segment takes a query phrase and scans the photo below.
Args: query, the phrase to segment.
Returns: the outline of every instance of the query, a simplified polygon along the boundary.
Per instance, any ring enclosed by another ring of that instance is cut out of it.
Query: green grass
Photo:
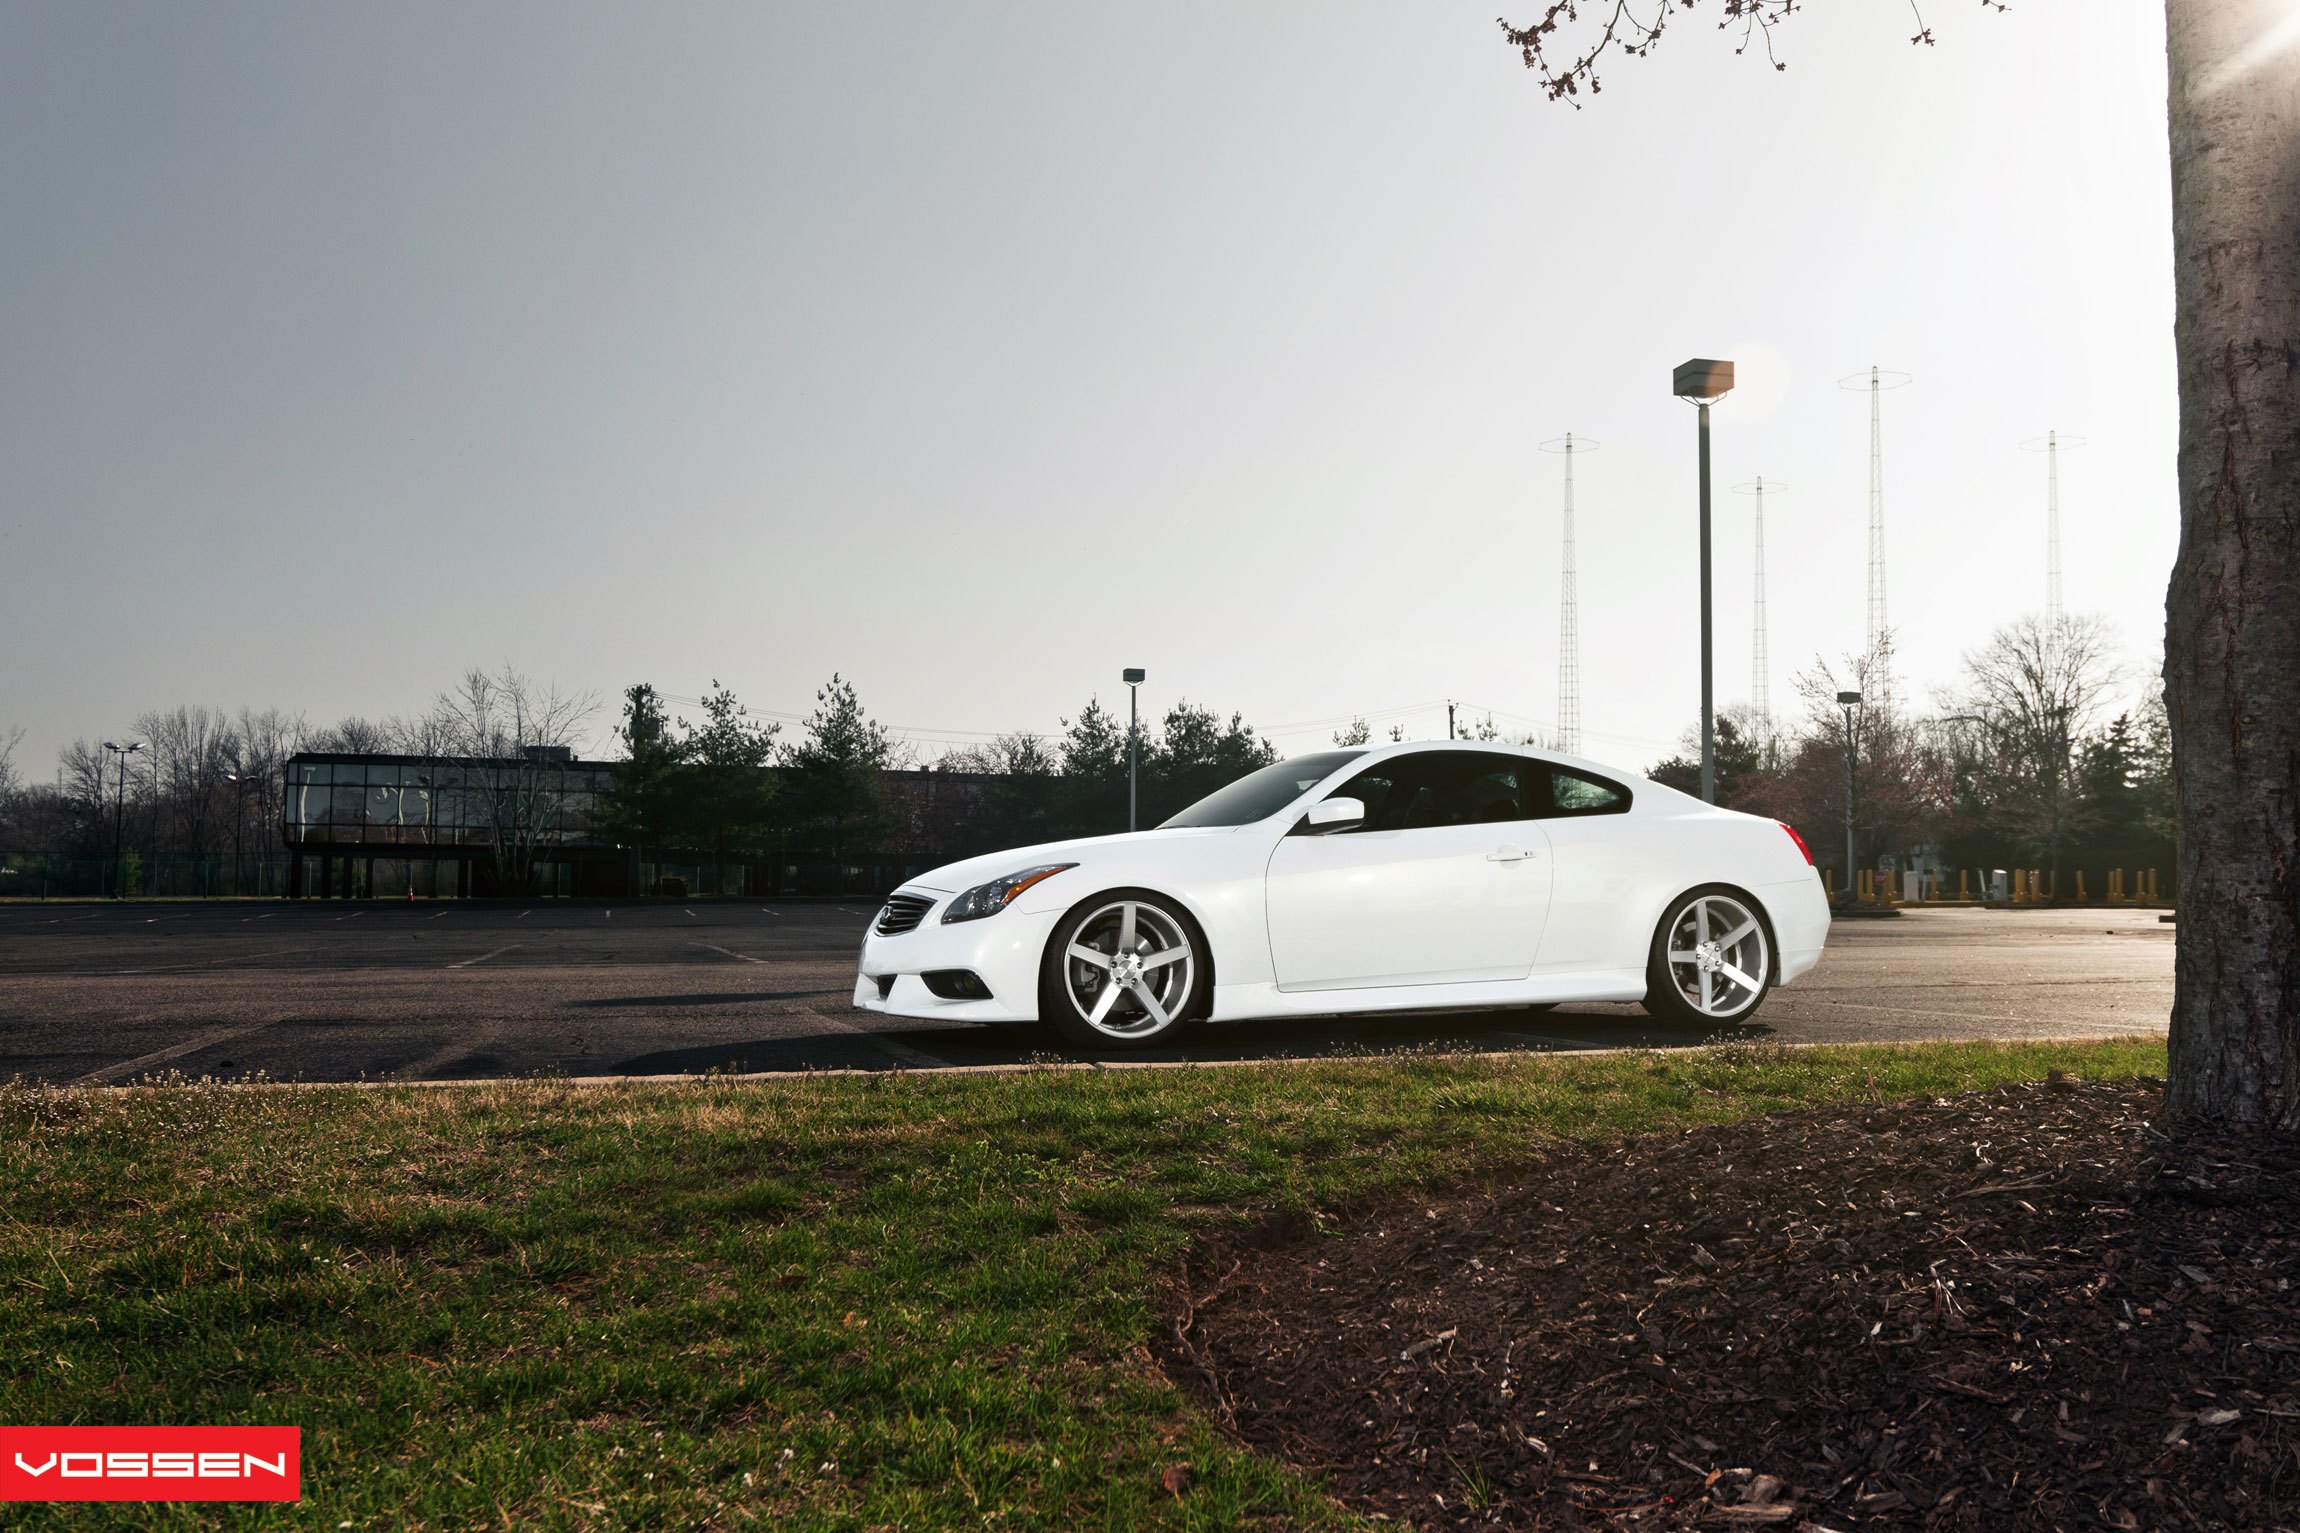
[[[1944,1093],[2067,1069],[2088,1077],[2162,1073],[2161,1042],[1714,1050],[1587,1059],[1412,1057],[1230,1068],[571,1087],[542,1081],[449,1089],[246,1089],[200,1083],[125,1091],[0,1088],[0,1422],[293,1423],[305,1429],[305,1501],[274,1509],[104,1506],[13,1512],[76,1526],[289,1521],[320,1527],[1206,1528],[1351,1525],[1310,1482],[1222,1439],[1154,1369],[1145,1346],[1192,1235],[1278,1209],[1314,1214],[1367,1195],[1502,1172],[1545,1139],[1666,1130],[1833,1099]],[[1180,1498],[1160,1488],[1159,1471],[1183,1460],[1200,1476]]]

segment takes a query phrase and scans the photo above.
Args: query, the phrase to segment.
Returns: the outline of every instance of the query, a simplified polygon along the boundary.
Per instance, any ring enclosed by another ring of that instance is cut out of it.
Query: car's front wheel
[[[1140,1047],[1167,1040],[1203,1011],[1211,974],[1196,927],[1182,911],[1163,898],[1146,892],[1120,890],[1101,895],[1072,909],[1056,928],[1041,965],[1040,1014],[1072,1044],[1088,1048]]]
[[[1686,1023],[1733,1026],[1752,1016],[1769,990],[1773,971],[1769,931],[1749,899],[1730,889],[1712,886],[1680,896],[1658,926],[1649,956],[1648,991],[1643,1008],[1658,1019]]]

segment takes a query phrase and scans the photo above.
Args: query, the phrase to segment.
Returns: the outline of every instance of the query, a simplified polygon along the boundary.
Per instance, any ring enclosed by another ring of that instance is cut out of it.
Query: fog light
[[[955,969],[924,972],[920,977],[930,993],[939,998],[954,1000],[986,1000],[991,998],[991,992],[979,976],[970,970]]]

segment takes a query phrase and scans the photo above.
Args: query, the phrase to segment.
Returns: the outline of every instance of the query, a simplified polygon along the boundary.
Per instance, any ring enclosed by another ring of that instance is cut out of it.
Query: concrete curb
[[[854,1078],[1100,1073],[1169,1070],[1212,1070],[1442,1060],[1492,1063],[1538,1059],[1601,1058],[1635,1054],[1685,1054],[1732,1045],[1734,1040],[1666,1048],[1652,1045],[1411,1053],[1391,1052],[1244,1059],[1057,1061],[915,1067],[899,1064],[881,1068],[838,1067],[813,1070],[565,1077],[519,1076],[427,1080],[287,1081],[208,1080],[204,1083],[236,1090],[380,1091],[517,1087],[594,1089]],[[1926,1038],[1917,1042],[1753,1042],[1753,1046],[1777,1049],[1893,1049],[1977,1043],[2016,1045],[2153,1041],[2160,1035],[2144,1031],[2125,1034],[2052,1035],[2011,1039],[1987,1035]],[[132,1081],[116,1084],[53,1086],[55,1091],[106,1091],[180,1089],[180,1085]]]

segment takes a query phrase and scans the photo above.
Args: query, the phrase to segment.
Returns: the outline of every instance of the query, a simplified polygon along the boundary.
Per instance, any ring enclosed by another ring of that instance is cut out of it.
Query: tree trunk
[[[2171,1107],[2198,1117],[2300,1130],[2300,846],[2295,817],[2300,791],[2300,249],[2300,39],[2291,38],[2286,0],[2167,0],[2180,422],[2181,543],[2168,594],[2165,674],[2179,830],[2180,901],[2170,1067]]]

